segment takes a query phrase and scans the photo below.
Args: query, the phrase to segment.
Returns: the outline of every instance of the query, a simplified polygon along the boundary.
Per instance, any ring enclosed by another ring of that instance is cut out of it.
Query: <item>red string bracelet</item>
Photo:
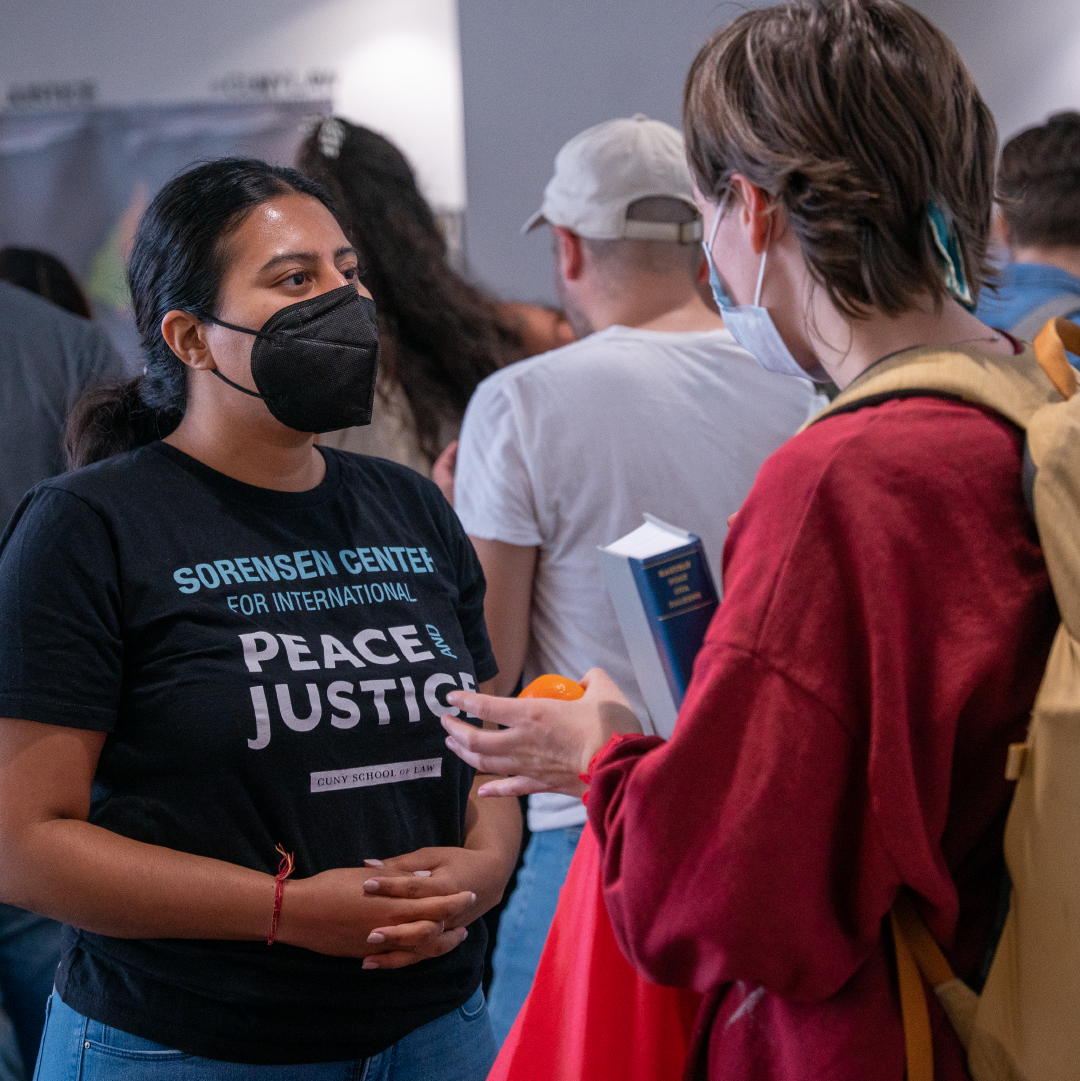
[[[279,843],[276,847],[276,851],[281,855],[278,872],[275,878],[275,898],[271,926],[267,944],[272,945],[275,941],[282,904],[285,880],[294,871],[294,856],[284,850],[283,846]]]

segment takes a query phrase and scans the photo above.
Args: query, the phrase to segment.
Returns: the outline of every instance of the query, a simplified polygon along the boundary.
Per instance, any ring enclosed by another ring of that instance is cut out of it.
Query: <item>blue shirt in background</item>
[[[1052,298],[1063,294],[1072,293],[1076,295],[1076,310],[1066,313],[1066,317],[1080,324],[1080,279],[1059,268],[1035,263],[1009,263],[1002,269],[998,292],[986,288],[981,292],[976,314],[981,321],[998,329],[1009,330],[1027,315]],[[1080,358],[1068,353],[1071,364],[1080,368]]]

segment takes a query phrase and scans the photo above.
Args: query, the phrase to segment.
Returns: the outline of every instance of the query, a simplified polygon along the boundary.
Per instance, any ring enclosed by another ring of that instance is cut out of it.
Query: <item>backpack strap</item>
[[[1067,317],[1080,313],[1080,295],[1073,293],[1062,293],[1052,297],[1034,309],[1009,328],[1012,335],[1030,342],[1047,321],[1061,317]]]
[[[1035,348],[1027,345],[1019,355],[1007,356],[988,352],[975,347],[929,346],[904,351],[876,363],[861,374],[825,409],[803,425],[804,429],[835,414],[849,412],[893,399],[920,396],[942,397],[965,402],[996,412],[1022,429],[1026,429],[1029,418],[1047,403],[1061,401],[1064,396],[1038,361]],[[1055,363],[1055,379],[1066,376]],[[1080,327],[1060,319],[1065,326],[1072,326],[1080,336]],[[1072,372],[1062,348],[1061,360]]]
[[[906,892],[901,890],[889,912],[895,950],[907,1062],[907,1081],[933,1081],[933,1050],[924,980],[931,985],[965,1048],[970,1042],[977,997],[974,992],[955,976],[948,961]]]
[[[1076,371],[1068,361],[1066,352],[1080,353],[1080,326],[1064,318],[1056,318],[1047,322],[1035,336],[1033,345],[1038,363],[1064,399],[1068,400],[1076,393],[1078,384]]]
[[[889,913],[896,960],[907,1067],[905,1081],[934,1081],[933,1049],[928,1009],[922,977],[898,913],[900,897]]]

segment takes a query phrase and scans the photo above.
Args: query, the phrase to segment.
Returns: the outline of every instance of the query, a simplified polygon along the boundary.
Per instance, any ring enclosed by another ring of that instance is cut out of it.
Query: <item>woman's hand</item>
[[[464,845],[460,847],[430,847],[385,860],[365,860],[370,872],[364,887],[370,894],[385,899],[396,898],[407,899],[454,895],[469,891],[473,901],[458,918],[461,925],[477,919],[499,902],[518,858],[521,841],[521,817],[519,808],[514,801],[478,801],[478,790],[482,784],[496,779],[478,776],[474,781],[466,812]],[[386,967],[383,955],[364,962],[371,967]],[[376,933],[383,933],[388,929],[378,928]]]
[[[325,871],[306,879],[286,881],[278,927],[277,940],[328,955],[366,958],[364,968],[396,968],[450,952],[466,938],[465,924],[474,918],[468,915],[478,901],[472,890],[433,889],[407,897],[377,896],[366,890],[364,884],[371,874],[362,868],[344,868]],[[377,963],[370,959],[379,954]]]
[[[88,823],[91,789],[106,733],[0,717],[0,900],[55,918],[91,932],[121,939],[158,938],[266,941],[271,922],[276,886],[273,876],[253,869],[137,841]],[[449,952],[462,942],[478,901],[473,889],[438,885],[423,897],[374,896],[363,887],[372,874],[362,868],[340,868],[285,883],[276,939],[330,956],[365,957],[365,967],[397,967]],[[468,848],[501,851],[507,879],[516,860],[521,821],[516,803],[486,800],[477,815],[476,801],[470,798],[466,826]]]
[[[382,861],[367,860],[369,875],[363,887],[374,896],[403,898],[424,898],[439,895],[445,896],[470,891],[476,898],[460,918],[462,926],[470,923],[499,902],[508,877],[504,851],[489,849],[478,850],[466,847],[431,847]]]
[[[505,775],[500,779],[487,781],[478,789],[479,796],[516,796],[547,791],[579,796],[586,790],[578,775],[586,772],[593,757],[615,733],[641,733],[641,726],[635,713],[614,682],[600,669],[591,669],[581,681],[586,688],[585,696],[575,701],[497,698],[470,692],[450,692],[447,702],[478,718],[506,727],[501,731],[479,729],[445,714],[441,720],[449,736],[446,746],[480,772]]]

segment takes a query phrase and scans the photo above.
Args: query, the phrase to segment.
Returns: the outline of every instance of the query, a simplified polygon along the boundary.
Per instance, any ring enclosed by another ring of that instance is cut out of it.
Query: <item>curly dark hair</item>
[[[997,183],[997,194],[1012,243],[1017,245],[1062,246],[1080,246],[1080,112],[1070,111],[1054,114],[1043,124],[1026,129],[1008,141],[1002,150]]]
[[[947,295],[927,215],[931,202],[952,218],[971,290],[986,282],[996,134],[993,118],[953,44],[923,16],[898,0],[800,0],[744,13],[714,35],[694,59],[684,93],[684,123],[689,161],[700,191],[717,201],[727,193],[733,173],[740,173],[783,206],[812,273],[836,307],[853,319],[873,308],[891,316],[909,309],[923,296],[940,303]]]
[[[336,203],[344,231],[361,255],[361,277],[377,304],[382,351],[381,364],[386,377],[401,388],[409,404],[421,453],[431,462],[438,456],[440,422],[459,422],[478,383],[493,371],[525,355],[518,334],[498,313],[494,304],[449,265],[445,240],[403,154],[382,135],[335,117],[324,121],[302,144],[296,163],[300,171],[326,188]]]

